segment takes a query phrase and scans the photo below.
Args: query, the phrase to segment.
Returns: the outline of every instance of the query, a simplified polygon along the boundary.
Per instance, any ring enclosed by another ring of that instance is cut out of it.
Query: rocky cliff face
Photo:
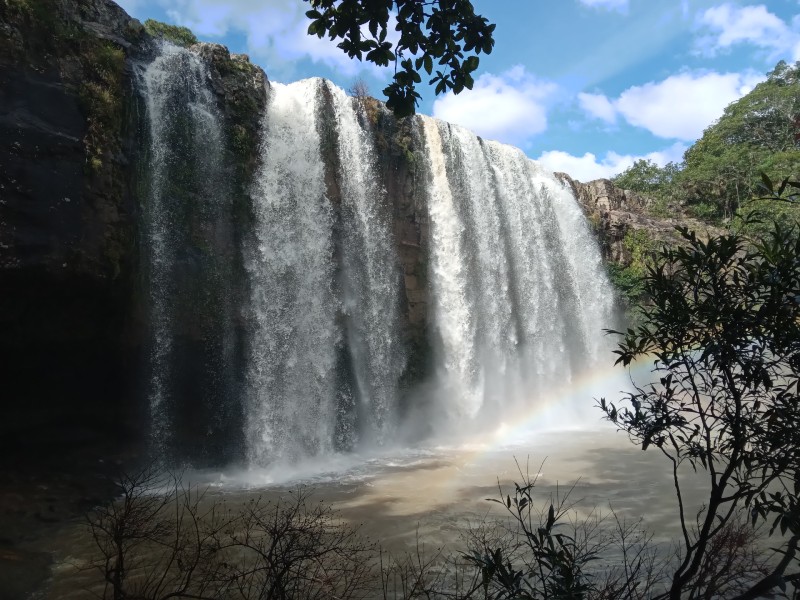
[[[146,379],[148,315],[146,231],[142,229],[149,133],[142,99],[135,82],[155,54],[154,41],[140,24],[109,0],[10,0],[0,5],[0,289],[0,360],[14,375],[7,390],[7,401],[15,407],[14,418],[3,423],[3,438],[12,448],[23,442],[63,444],[62,434],[81,443],[103,431],[113,436],[126,431],[137,437],[147,415],[142,381]],[[188,253],[180,258],[182,288],[200,293],[182,295],[174,312],[176,354],[183,365],[204,365],[204,369],[175,367],[186,375],[175,383],[192,405],[175,409],[187,412],[185,439],[196,437],[192,429],[210,408],[203,399],[213,397],[220,379],[208,366],[217,363],[221,337],[233,334],[234,355],[240,355],[244,317],[234,309],[247,293],[241,252],[242,236],[253,220],[250,184],[259,154],[259,133],[268,85],[264,71],[219,45],[199,43],[190,49],[205,60],[226,136],[221,151],[226,204],[213,216],[187,212],[186,221],[173,225],[184,230]],[[405,381],[419,380],[426,366],[427,270],[427,218],[418,188],[415,151],[422,143],[412,119],[398,121],[379,101],[363,97],[391,204],[391,214],[406,294],[403,326],[410,355]],[[329,199],[336,205],[339,192],[332,161],[326,175]],[[177,192],[189,206],[196,191],[190,182]],[[222,311],[233,325],[222,332],[216,324]],[[227,425],[232,430],[239,426],[234,414]],[[42,430],[41,438],[29,439],[32,431]],[[204,450],[224,457],[213,447]]]
[[[648,214],[649,199],[635,192],[618,188],[610,180],[602,179],[584,183],[573,179],[565,173],[556,173],[557,177],[565,184],[570,186],[592,225],[598,239],[604,259],[608,262],[617,264],[624,267],[630,265],[633,257],[630,246],[625,243],[626,237],[639,232],[654,244],[664,243],[675,244],[680,242],[680,237],[674,229],[678,226],[686,226],[702,235],[717,234],[719,230],[697,220],[681,215],[669,218],[658,218]]]
[[[369,97],[364,100],[368,105],[367,113],[372,121],[376,147],[381,158],[381,167],[393,208],[392,220],[397,250],[403,272],[405,328],[409,353],[406,381],[418,381],[425,375],[430,351],[427,338],[428,298],[427,264],[429,235],[429,222],[427,210],[422,201],[419,161],[421,160],[415,152],[424,146],[420,131],[415,127],[415,120],[407,118],[399,120],[381,103]]]
[[[133,288],[136,207],[130,193],[130,148],[126,147],[127,79],[124,31],[136,36],[136,24],[112,3],[11,2],[0,4],[0,261],[0,360],[9,374],[4,391],[5,403],[15,408],[15,418],[3,422],[2,440],[11,445],[32,440],[40,423],[60,421],[73,424],[72,433],[91,430],[105,414],[118,418],[125,403],[111,400],[125,393],[119,383],[126,382],[126,364],[134,359],[123,344]],[[118,42],[107,40],[112,29]]]
[[[0,437],[10,446],[87,441],[101,431],[114,435],[141,421],[136,383],[141,367],[146,303],[141,294],[140,207],[136,176],[144,160],[141,141],[147,126],[141,122],[141,100],[134,91],[135,66],[153,54],[153,41],[141,25],[109,0],[9,0],[0,4],[0,290],[0,360],[6,373],[14,374],[4,384],[4,402],[13,408],[13,418],[3,421]],[[255,162],[259,116],[265,101],[265,75],[244,57],[232,56],[221,46],[202,44],[195,50],[209,62],[213,86],[230,132],[225,150],[234,203],[246,219],[246,184]]]

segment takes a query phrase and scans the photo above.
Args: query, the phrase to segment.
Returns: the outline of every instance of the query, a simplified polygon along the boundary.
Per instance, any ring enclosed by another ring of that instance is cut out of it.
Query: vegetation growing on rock
[[[88,77],[80,85],[79,94],[87,116],[87,135],[85,140],[87,156],[87,166],[93,171],[99,171],[103,165],[103,154],[112,151],[118,146],[121,133],[123,117],[123,82],[125,62],[125,55],[123,50],[111,42],[99,40],[93,46],[92,51],[84,54],[82,64]]]
[[[151,19],[147,19],[144,23],[145,32],[154,37],[166,40],[180,46],[187,47],[199,42],[192,31],[186,27],[173,25]]]
[[[614,186],[640,194],[647,199],[638,206],[642,215],[649,218],[676,221],[673,225],[690,224],[693,219],[712,225],[724,225],[736,231],[745,231],[751,234],[767,234],[773,221],[791,225],[800,217],[800,209],[795,204],[759,199],[768,191],[765,182],[797,177],[800,173],[800,61],[791,66],[782,60],[752,91],[728,106],[719,120],[706,129],[702,137],[687,150],[681,163],[669,163],[662,167],[649,160],[639,160],[611,180]],[[642,300],[640,278],[646,274],[641,261],[643,243],[650,244],[645,255],[660,246],[652,238],[652,228],[630,219],[615,234],[624,251],[613,257],[607,256],[611,280],[624,298],[635,305]],[[590,212],[595,230],[604,235],[602,217]],[[662,240],[672,244],[681,244],[680,240]],[[697,230],[697,222],[689,226]]]
[[[609,263],[609,276],[612,283],[622,294],[629,305],[635,306],[644,300],[642,278],[646,275],[647,269],[651,262],[654,253],[660,248],[661,244],[652,238],[645,229],[628,229],[623,239],[623,246],[629,254],[630,260],[629,264]]]

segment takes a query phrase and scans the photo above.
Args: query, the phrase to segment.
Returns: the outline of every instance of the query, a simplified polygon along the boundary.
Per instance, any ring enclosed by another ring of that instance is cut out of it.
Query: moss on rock
[[[151,19],[147,19],[144,23],[144,30],[153,37],[165,40],[180,46],[187,47],[198,43],[198,39],[188,27],[172,25]]]
[[[87,158],[87,166],[95,173],[103,168],[104,155],[117,151],[122,133],[125,55],[122,49],[111,42],[103,40],[97,40],[92,43],[87,43],[85,51],[80,58],[85,78],[79,85],[78,93],[86,114],[87,132],[85,143]]]

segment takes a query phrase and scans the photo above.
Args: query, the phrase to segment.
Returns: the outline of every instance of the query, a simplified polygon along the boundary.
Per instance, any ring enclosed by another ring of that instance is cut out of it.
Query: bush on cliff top
[[[169,41],[180,46],[187,47],[197,43],[198,41],[196,37],[191,30],[186,27],[171,25],[151,19],[147,19],[144,24],[145,30],[149,35]]]

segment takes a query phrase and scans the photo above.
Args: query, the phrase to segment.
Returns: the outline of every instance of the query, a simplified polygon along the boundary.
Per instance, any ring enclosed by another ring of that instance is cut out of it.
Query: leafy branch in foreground
[[[738,600],[753,598],[800,581],[800,503],[800,404],[800,236],[797,225],[774,224],[757,240],[736,232],[702,241],[685,228],[678,228],[685,245],[661,250],[641,283],[652,304],[644,308],[641,324],[621,334],[617,362],[627,366],[638,360],[652,360],[656,381],[647,385],[636,385],[620,407],[601,398],[599,405],[608,418],[645,450],[653,446],[663,453],[671,466],[681,528],[680,561],[671,579],[667,596],[673,600],[685,597],[715,596],[714,581],[703,573],[717,544],[744,508],[754,524],[767,522],[775,549],[770,572],[739,583]],[[699,506],[692,506],[682,487],[682,473],[687,469],[704,475],[706,496]],[[765,178],[766,191],[779,198],[791,186],[785,181],[777,189]]]
[[[644,530],[642,520],[628,521],[611,509],[604,515],[594,509],[581,517],[570,499],[574,492],[575,485],[562,495],[557,485],[554,494],[542,501],[534,497],[540,475],[520,470],[520,481],[514,484],[514,494],[506,493],[498,486],[500,497],[487,499],[502,506],[508,513],[507,535],[501,539],[472,546],[465,558],[480,570],[484,598],[493,600],[510,599],[524,600],[543,599],[640,599],[650,597],[663,588],[664,574],[670,558],[653,543],[652,536]]]
[[[308,28],[308,34],[342,41],[337,46],[349,57],[368,61],[382,67],[394,63],[395,71],[392,82],[383,90],[387,98],[387,107],[399,117],[413,114],[420,96],[415,86],[423,81],[420,74],[424,69],[438,94],[451,90],[456,94],[473,87],[473,74],[479,66],[479,53],[491,53],[494,45],[493,32],[496,26],[476,13],[470,0],[433,0],[426,2],[410,0],[307,0],[312,8],[305,14],[312,21]],[[399,34],[396,41],[391,41],[388,31],[392,14],[396,15],[395,31]]]

